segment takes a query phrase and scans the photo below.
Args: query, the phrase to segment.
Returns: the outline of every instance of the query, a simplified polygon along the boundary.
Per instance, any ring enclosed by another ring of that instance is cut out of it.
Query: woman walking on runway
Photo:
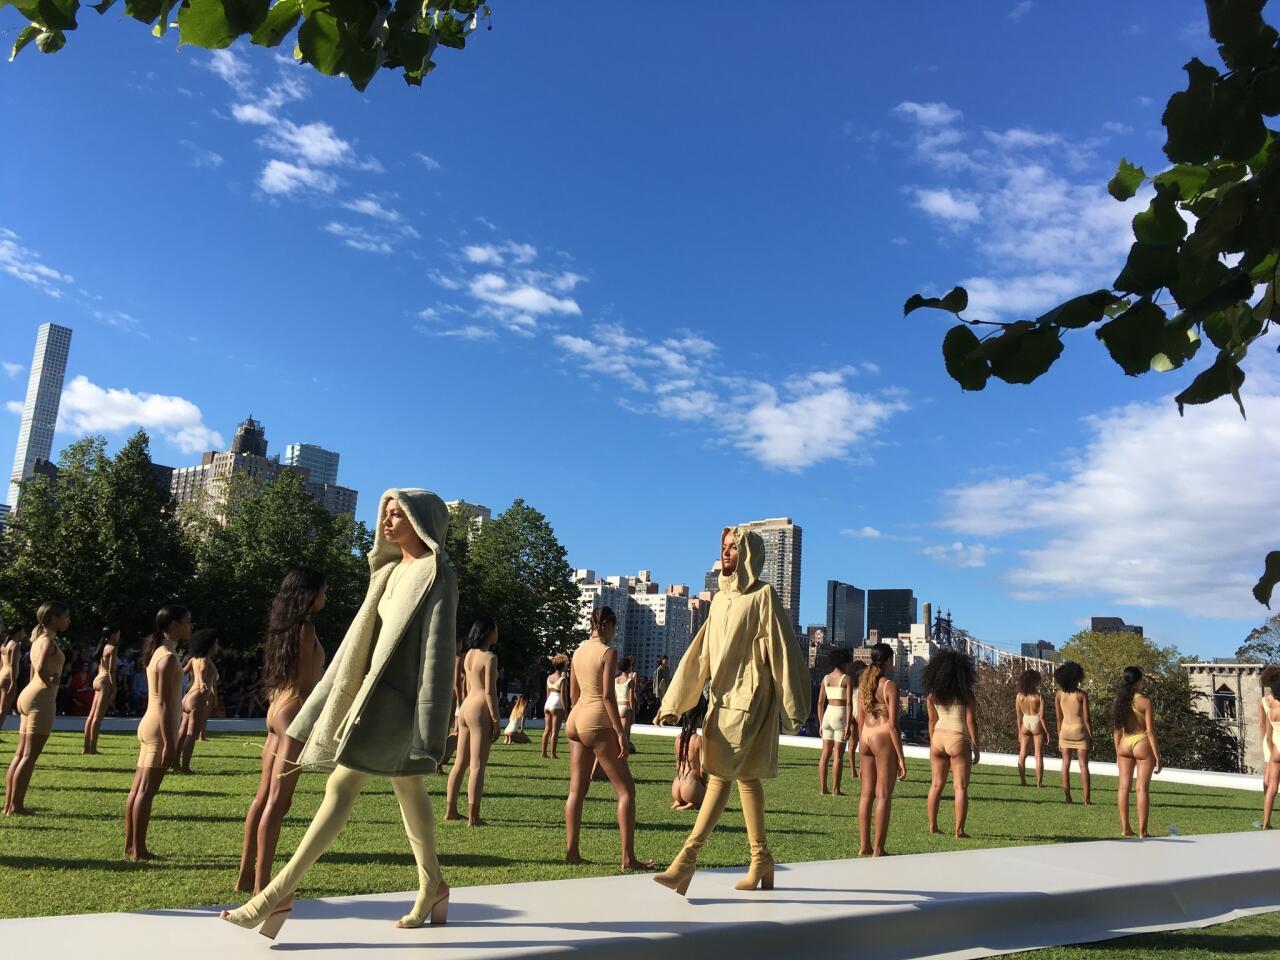
[[[1119,775],[1117,801],[1122,837],[1135,837],[1130,823],[1129,801],[1134,782],[1135,766],[1137,778],[1137,807],[1140,838],[1149,837],[1150,785],[1152,774],[1160,774],[1162,767],[1154,724],[1154,708],[1151,700],[1141,692],[1144,672],[1136,666],[1125,667],[1111,707],[1111,720]]]
[[[673,721],[697,704],[709,682],[709,705],[703,727],[703,767],[709,775],[708,789],[693,830],[670,867],[654,879],[678,893],[685,894],[696,868],[697,855],[719,821],[728,800],[730,783],[736,780],[751,854],[750,869],[734,889],[773,888],[775,863],[766,842],[762,780],[776,778],[779,732],[795,733],[810,715],[810,679],[796,642],[790,618],[772,586],[761,580],[765,559],[765,544],[759,533],[739,527],[725,527],[720,546],[721,573],[708,618],[682,658],[657,714],[663,722]]]
[[[37,625],[31,636],[30,657],[30,679],[19,695],[16,702],[20,720],[18,744],[6,774],[5,815],[26,815],[25,796],[37,761],[52,731],[56,710],[57,694],[66,657],[57,643],[57,635],[69,629],[71,621],[68,605],[57,601],[47,601],[37,611]]]
[[[1085,672],[1079,663],[1067,661],[1055,670],[1054,679],[1060,689],[1055,695],[1055,709],[1058,725],[1059,751],[1062,759],[1061,780],[1065,802],[1072,803],[1070,780],[1071,754],[1075,753],[1079,762],[1084,805],[1091,805],[1091,788],[1089,768],[1089,758],[1092,742],[1088,695],[1080,688]]]
[[[327,605],[326,576],[315,570],[299,566],[287,572],[272,602],[264,638],[262,687],[269,700],[266,718],[267,732],[259,783],[245,820],[241,861],[236,890],[257,894],[270,879],[271,869],[284,817],[290,809],[297,780],[297,761],[303,743],[288,736],[286,732],[324,672],[325,655],[311,619]]]
[[[938,815],[942,794],[950,772],[954,782],[954,836],[958,839],[968,839],[965,829],[968,809],[968,791],[971,769],[980,759],[974,688],[976,680],[973,664],[968,656],[956,650],[942,650],[934,654],[925,668],[922,679],[927,698],[930,743],[931,783],[926,805],[930,834],[939,834]]]
[[[542,757],[556,759],[560,729],[567,711],[569,678],[567,670],[570,660],[563,654],[557,654],[552,659],[553,672],[546,680],[546,695],[544,707],[544,728],[541,740]],[[548,754],[548,744],[550,744],[550,754]]]
[[[197,739],[201,739],[208,719],[216,703],[216,688],[218,680],[218,671],[212,659],[218,648],[217,635],[213,629],[204,628],[191,635],[188,661],[182,668],[192,676],[191,685],[181,702],[182,712],[176,755],[174,759],[175,771],[186,774],[192,773],[191,761]]]
[[[119,628],[105,627],[91,662],[96,661],[99,670],[93,683],[94,697],[90,711],[85,721],[83,754],[98,754],[97,743],[102,721],[115,701],[116,685],[115,676],[118,658],[117,653],[120,635]]]
[[[861,769],[861,788],[859,802],[859,856],[884,856],[894,789],[897,780],[905,780],[907,775],[899,725],[900,704],[898,687],[888,674],[893,664],[893,649],[881,641],[870,648],[870,662],[861,675],[858,689],[860,737],[858,749]],[[874,813],[874,845],[872,841],[873,809]]]
[[[466,652],[462,659],[464,674],[464,694],[458,713],[458,735],[456,760],[448,778],[445,820],[461,820],[457,805],[463,775],[468,773],[468,826],[476,827],[485,825],[480,813],[487,762],[492,744],[496,741],[499,733],[499,711],[496,692],[498,661],[492,650],[498,639],[498,626],[491,617],[481,617],[472,626],[466,642]]]
[[[443,548],[450,514],[440,497],[423,489],[392,488],[381,496],[374,545],[369,557],[371,579],[365,599],[329,667],[286,733],[304,744],[298,763],[331,769],[323,801],[293,857],[271,882],[241,908],[220,914],[224,919],[274,939],[292,907],[293,893],[308,868],[328,849],[347,821],[364,785],[372,775],[390,777],[418,870],[419,890],[412,910],[396,924],[403,928],[447,921],[449,893],[436,854],[433,812],[424,777],[438,767],[450,728],[456,635],[457,580]]]
[[[140,746],[134,777],[125,805],[125,855],[134,861],[155,859],[146,842],[153,801],[168,770],[175,761],[181,710],[181,671],[175,651],[177,645],[191,637],[191,614],[181,605],[169,605],[158,611],[155,631],[144,642],[138,666],[146,671],[148,698],[146,711],[139,723],[137,734]]]
[[[1029,753],[1034,751],[1037,789],[1043,786],[1043,749],[1048,734],[1044,720],[1044,700],[1040,693],[1041,673],[1032,669],[1027,669],[1019,676],[1015,701],[1016,731],[1019,743],[1018,769],[1022,787],[1026,785],[1026,761]]]
[[[832,767],[834,795],[842,796],[843,754],[853,732],[853,712],[850,708],[854,688],[847,674],[851,653],[848,648],[836,647],[829,653],[829,671],[820,684],[817,710],[821,725],[822,746],[820,756],[820,794],[825,796],[833,792],[828,789],[828,768]]]

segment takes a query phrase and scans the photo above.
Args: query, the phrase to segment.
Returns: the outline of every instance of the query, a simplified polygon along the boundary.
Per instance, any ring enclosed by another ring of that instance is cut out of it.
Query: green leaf
[[[92,5],[92,7],[99,15],[104,14],[115,4],[116,0],[101,0],[101,2]]]
[[[152,23],[157,20],[165,0],[125,0],[125,10],[126,14],[141,22]]]
[[[227,47],[241,35],[252,31],[265,20],[268,12],[267,0],[184,0],[177,17],[181,43],[211,49],[219,49]]]
[[[180,0],[164,0],[155,24],[152,29],[152,35],[158,38],[165,36],[170,26],[170,14],[174,5]]]
[[[1217,70],[1206,65],[1196,57],[1183,67],[1188,74],[1188,86],[1186,90],[1172,94],[1161,119],[1167,131],[1167,140],[1164,148],[1166,155],[1171,161],[1198,164],[1206,163],[1216,155],[1218,137],[1210,119],[1213,107],[1213,85],[1220,75]]]
[[[1113,360],[1130,376],[1140,375],[1151,369],[1153,359],[1164,350],[1164,336],[1167,317],[1159,306],[1144,297],[1119,316],[1103,325],[1097,332],[1097,336],[1105,345]]]
[[[1127,159],[1122,159],[1116,173],[1107,184],[1107,190],[1112,197],[1121,201],[1128,200],[1136,194],[1137,190],[1146,179],[1146,174],[1143,168],[1130,163]]]
[[[1250,85],[1251,79],[1249,73],[1234,73],[1214,83],[1213,97],[1212,122],[1219,132],[1218,152],[1222,157],[1246,162],[1259,151],[1266,141],[1267,131],[1261,115],[1253,101]]]
[[[256,45],[271,47],[279,45],[288,34],[294,29],[302,15],[301,4],[296,0],[279,0],[270,9],[262,22],[252,35],[251,42]]]
[[[1265,63],[1271,53],[1277,38],[1277,32],[1262,19],[1261,10],[1266,0],[1215,0],[1205,4],[1208,17],[1210,35],[1219,45],[1219,52],[1225,64],[1232,70],[1247,70]]]
[[[965,288],[957,286],[942,298],[926,298],[919,294],[912,295],[904,304],[903,313],[904,317],[916,310],[922,308],[935,308],[958,314],[968,307],[968,295]]]
[[[312,64],[320,72],[330,76],[338,74],[341,70],[343,52],[341,46],[342,38],[336,18],[322,10],[308,15],[299,28],[297,44],[304,60]]]
[[[1236,401],[1243,417],[1245,413],[1239,390],[1245,380],[1245,373],[1228,353],[1220,352],[1214,363],[1199,374],[1190,385],[1174,398],[1181,415],[1184,411],[1185,405],[1209,403],[1230,394]]]
[[[1195,164],[1177,164],[1155,176],[1152,181],[1158,186],[1170,186],[1176,188],[1179,200],[1188,201],[1199,195],[1210,179],[1210,171],[1206,166]]]
[[[436,32],[440,45],[456,49],[461,49],[465,48],[466,35],[465,22],[447,14],[441,16],[436,28]]]
[[[990,375],[987,363],[974,357],[974,353],[980,345],[980,341],[967,325],[961,324],[950,329],[945,336],[943,342],[943,354],[947,373],[965,390],[977,391],[984,388]]]
[[[23,28],[19,33],[13,45],[9,59],[11,63],[21,50],[31,43],[41,31],[41,27],[33,23]]]
[[[66,38],[62,30],[52,29],[38,33],[35,41],[37,47],[42,53],[51,54],[56,52],[65,46]]]
[[[1264,564],[1264,571],[1252,591],[1256,600],[1269,608],[1273,590],[1280,581],[1280,551],[1272,551],[1267,554]]]
[[[1158,185],[1156,195],[1146,210],[1139,212],[1133,219],[1132,223],[1135,239],[1143,243],[1152,244],[1175,244],[1186,236],[1187,224],[1178,211],[1175,188]]]
[[[1247,302],[1239,301],[1229,304],[1209,315],[1202,322],[1203,331],[1210,341],[1221,350],[1234,352],[1247,348],[1248,344],[1260,333],[1262,322]]]
[[[1100,320],[1109,306],[1122,301],[1109,290],[1098,290],[1091,293],[1079,296],[1065,302],[1039,317],[1036,322],[1040,325],[1056,325],[1063,328],[1079,329],[1088,326]]]
[[[38,0],[39,17],[32,18],[42,23],[51,30],[75,30],[77,25],[76,16],[79,5],[79,0]]]
[[[1009,383],[1020,384],[1030,383],[1047,371],[1064,349],[1056,327],[1039,327],[1024,320],[1010,325],[1000,335],[984,340],[976,356],[990,361],[991,374]]]
[[[1201,344],[1201,340],[1195,328],[1189,325],[1183,316],[1172,318],[1165,328],[1163,338],[1164,348],[1152,358],[1150,369],[1157,372],[1167,372],[1179,368],[1196,354]]]
[[[1178,275],[1177,250],[1169,245],[1134,242],[1125,266],[1114,282],[1115,289],[1144,296],[1151,294],[1163,287],[1167,287],[1176,282]]]

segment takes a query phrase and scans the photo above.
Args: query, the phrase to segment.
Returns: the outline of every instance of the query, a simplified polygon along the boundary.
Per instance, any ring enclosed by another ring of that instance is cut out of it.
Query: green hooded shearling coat
[[[739,563],[733,576],[719,576],[719,591],[713,598],[708,618],[679,663],[658,711],[661,717],[678,717],[696,705],[709,681],[709,702],[703,725],[702,766],[711,774],[737,780],[769,779],[777,776],[779,732],[794,733],[809,716],[811,701],[810,677],[788,615],[773,587],[760,579],[765,560],[764,540],[757,532],[725,527],[722,535],[732,530],[739,548]]]
[[[367,595],[326,672],[286,732],[304,744],[298,764],[328,770],[340,765],[371,774],[396,777],[434,773],[443,755],[450,726],[456,638],[457,581],[443,548],[449,517],[447,507],[437,495],[422,489],[392,488],[381,496],[374,545],[369,555],[371,577]],[[382,523],[390,499],[396,499],[429,552],[409,564],[400,577],[384,622],[378,615],[378,605],[391,574],[403,556],[399,547],[383,538]]]

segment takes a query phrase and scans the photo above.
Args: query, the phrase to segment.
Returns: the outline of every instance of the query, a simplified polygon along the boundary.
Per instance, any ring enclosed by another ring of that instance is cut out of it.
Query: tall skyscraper
[[[31,477],[36,459],[49,460],[72,335],[72,329],[46,322],[38,328],[27,391],[23,408],[16,452],[6,501],[12,509],[17,510],[21,482]]]
[[[866,626],[868,637],[873,629],[878,630],[881,640],[892,640],[900,634],[910,632],[911,625],[916,622],[917,610],[917,600],[911,589],[872,589],[867,591],[867,617]]]
[[[234,454],[246,454],[266,458],[267,454],[267,441],[263,425],[250,416],[239,425],[234,436],[230,452]]]
[[[335,485],[337,482],[340,454],[312,444],[302,443],[291,443],[286,446],[283,461],[286,466],[301,467],[308,469],[311,483]]]
[[[764,520],[746,522],[739,526],[759,533],[764,540],[766,549],[765,563],[762,578],[774,587],[788,613],[796,634],[800,635],[799,608],[801,582],[802,528],[789,518],[773,518]]]
[[[834,580],[827,580],[827,610],[826,639],[829,643],[850,648],[860,645],[865,637],[865,618],[866,592],[853,585]]]

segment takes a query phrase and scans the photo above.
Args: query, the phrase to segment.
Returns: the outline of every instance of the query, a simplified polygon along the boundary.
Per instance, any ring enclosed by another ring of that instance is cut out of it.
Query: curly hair
[[[1261,686],[1264,691],[1272,688],[1275,683],[1280,680],[1280,665],[1272,664],[1264,667],[1261,673],[1260,678]]]
[[[936,652],[924,667],[922,681],[925,692],[933,696],[937,704],[948,705],[968,703],[973,694],[976,683],[976,674],[972,660],[966,655],[957,650],[946,649]]]
[[[193,632],[187,643],[188,655],[195,658],[203,658],[208,657],[210,652],[217,642],[218,638],[216,629],[206,627]]]
[[[1083,680],[1085,675],[1083,667],[1075,661],[1066,661],[1054,671],[1054,679],[1056,683],[1064,692],[1071,693],[1076,692]]]
[[[1018,692],[1025,695],[1032,694],[1038,692],[1042,679],[1040,672],[1033,669],[1025,669],[1018,678],[1017,685]]]
[[[1138,666],[1127,666],[1123,672],[1121,680],[1117,686],[1115,696],[1112,703],[1110,713],[1112,728],[1118,730],[1122,730],[1132,714],[1132,706],[1136,692],[1136,687],[1143,677],[1143,672]]]
[[[838,669],[847,674],[848,670],[848,666],[852,658],[852,653],[847,647],[836,647],[828,652],[827,659],[829,670],[834,670]]]
[[[560,653],[554,655],[551,659],[551,664],[554,671],[563,671],[569,666],[569,659],[567,655]]]
[[[326,585],[326,578],[323,573],[307,567],[295,567],[285,575],[270,607],[263,639],[263,660],[262,689],[269,697],[288,688],[296,681],[301,653],[301,636],[304,624],[309,622],[317,598]]]

